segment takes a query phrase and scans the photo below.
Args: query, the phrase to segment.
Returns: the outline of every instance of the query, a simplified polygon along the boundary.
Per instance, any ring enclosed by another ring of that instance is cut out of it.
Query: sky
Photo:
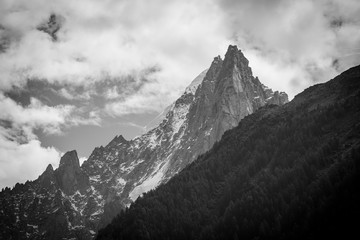
[[[12,187],[17,183],[36,179],[45,169],[48,164],[58,167],[61,155],[70,150],[76,149],[83,162],[95,147],[106,144],[119,133],[129,140],[145,132],[143,127],[175,100],[195,77],[208,67],[216,55],[223,56],[229,44],[236,44],[249,60],[254,75],[259,77],[260,81],[273,89],[287,92],[290,98],[311,85],[329,80],[343,71],[360,63],[360,0],[206,0],[105,0],[101,1],[93,0],[0,0],[0,187]],[[45,31],[43,27],[47,25],[52,16],[56,19],[53,32]]]

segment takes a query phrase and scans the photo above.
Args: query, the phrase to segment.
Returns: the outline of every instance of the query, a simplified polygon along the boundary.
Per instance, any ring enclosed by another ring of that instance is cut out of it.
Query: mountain
[[[276,103],[282,105],[288,101],[285,93],[273,92],[268,88],[261,84],[258,78],[253,76],[248,61],[240,50],[235,46],[229,46],[223,61],[220,56],[214,58],[209,69],[199,75],[184,92],[166,111],[166,115],[158,125],[146,133],[134,139],[129,141],[120,136],[116,136],[108,145],[96,148],[80,168],[76,152],[68,152],[62,157],[59,168],[54,171],[50,165],[43,174],[37,180],[24,184],[18,184],[11,190],[6,188],[0,195],[0,222],[4,227],[0,233],[0,238],[10,238],[22,239],[26,238],[41,239],[67,238],[88,239],[95,235],[96,231],[110,222],[114,216],[144,193],[166,182],[202,154],[209,150],[222,136],[225,131],[238,125],[239,121],[264,105]]]
[[[312,86],[297,96],[289,103],[282,106],[268,105],[245,117],[238,126],[226,132],[220,141],[204,154],[165,184],[137,199],[133,204],[114,219],[111,224],[99,232],[97,239],[347,239],[358,235],[360,205],[360,65],[343,73],[327,83]]]

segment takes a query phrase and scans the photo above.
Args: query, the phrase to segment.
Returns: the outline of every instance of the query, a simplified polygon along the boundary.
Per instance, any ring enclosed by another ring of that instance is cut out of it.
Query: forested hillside
[[[329,82],[311,87],[295,97],[293,101],[283,106],[267,106],[244,118],[236,128],[226,132],[220,142],[216,143],[212,149],[200,157],[167,183],[146,194],[115,218],[112,223],[98,233],[97,239],[288,239],[343,238],[358,233],[360,205],[360,65],[345,72]]]

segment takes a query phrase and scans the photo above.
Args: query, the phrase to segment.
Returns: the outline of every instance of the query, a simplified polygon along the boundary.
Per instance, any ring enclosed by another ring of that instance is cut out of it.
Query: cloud
[[[28,128],[33,129],[40,128],[49,133],[60,133],[60,127],[66,123],[66,118],[68,118],[74,109],[73,106],[68,105],[62,106],[51,107],[44,105],[38,100],[34,98],[31,98],[29,106],[25,107],[19,105],[11,99],[4,96],[5,95],[0,95],[0,119],[5,120],[11,122],[14,128],[21,128],[23,129]],[[31,133],[29,137],[32,138]]]
[[[43,172],[48,164],[51,164],[57,168],[61,153],[54,147],[43,147],[34,130],[40,130],[47,134],[62,134],[63,130],[73,126],[86,125],[99,125],[101,121],[97,111],[93,111],[82,113],[83,109],[68,105],[49,106],[45,105],[37,99],[31,97],[29,106],[24,106],[20,105],[13,100],[0,93],[0,187],[12,186],[17,182],[25,182],[25,180],[33,180]]]
[[[228,35],[245,50],[255,74],[259,76],[260,80],[270,85],[286,91],[292,96],[315,82],[320,82],[328,80],[348,68],[360,63],[360,57],[358,47],[360,43],[360,35],[358,30],[360,26],[360,4],[357,0],[342,1],[338,0],[322,1],[305,0],[301,1],[290,1],[280,0],[272,1],[258,0],[254,1],[244,0],[240,1],[230,0],[218,1],[220,7],[225,12],[227,25]],[[352,57],[345,57],[346,53],[350,53]],[[335,67],[334,62],[338,63]]]
[[[85,108],[77,108],[77,111],[72,116],[67,119],[67,124],[64,126],[67,128],[75,126],[84,125],[90,125],[97,126],[101,126],[101,124],[102,120],[100,115],[100,111],[96,109],[94,110],[89,110]]]
[[[43,148],[39,140],[33,139],[25,143],[21,144],[15,141],[9,140],[9,134],[7,130],[0,126],[0,188],[14,186],[18,181],[23,183],[28,180],[34,180],[45,170],[48,164],[52,164],[55,168],[58,166],[61,153],[53,147]]]
[[[50,106],[45,105],[36,98],[31,98],[29,105],[25,107],[18,104],[11,99],[0,94],[0,119],[11,122],[12,128],[29,129],[40,129],[49,134],[60,134],[63,128],[80,125],[99,125],[101,120],[97,112],[96,111],[86,112],[86,118],[81,115],[81,112],[85,110],[71,105],[59,105],[50,107]],[[27,137],[34,138],[30,132]]]
[[[151,95],[146,96],[139,94],[138,94],[130,96],[122,101],[116,101],[108,103],[105,106],[105,110],[109,115],[114,117],[132,114],[149,113],[153,113],[164,107],[162,102],[156,101],[158,100],[158,96],[154,94],[154,95],[149,94]]]
[[[3,88],[9,87],[13,84],[20,84],[21,80],[30,77],[43,78],[50,82],[59,81],[74,84],[86,84],[103,79],[107,76],[114,77],[125,75],[155,66],[162,66],[162,74],[158,76],[163,81],[172,81],[181,86],[185,83],[177,83],[187,81],[199,71],[199,62],[208,61],[217,51],[219,44],[224,39],[220,36],[216,37],[216,33],[220,28],[215,6],[202,1],[196,4],[191,2],[175,1],[170,3],[162,1],[155,1],[150,4],[145,4],[141,1],[108,1],[104,2],[92,1],[39,1],[19,1],[15,3],[5,2],[0,6],[2,10],[0,21],[7,31],[7,35],[14,40],[5,54],[0,55]],[[53,11],[65,18],[61,28],[57,33],[58,41],[53,41],[49,35],[36,29],[39,23],[46,21]],[[204,36],[213,36],[207,40],[207,45],[203,44]],[[172,70],[186,67],[186,73]],[[35,15],[35,18],[29,16]]]

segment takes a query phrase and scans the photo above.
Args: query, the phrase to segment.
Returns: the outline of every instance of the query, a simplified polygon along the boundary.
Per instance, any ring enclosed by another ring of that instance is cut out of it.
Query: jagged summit
[[[220,55],[219,55],[215,57],[214,58],[212,63],[215,64],[216,64],[223,61]]]
[[[109,144],[108,143],[107,147],[119,144],[122,144],[120,143],[125,144],[129,142],[130,141],[127,141],[122,135],[118,135],[116,136],[115,136],[113,140],[111,140]]]
[[[46,189],[47,189],[51,188],[52,183],[53,185],[54,179],[54,170],[51,164],[49,164],[46,169],[38,179],[40,183],[40,186]]]
[[[45,172],[53,172],[54,170],[52,164],[48,164],[47,168],[46,168]]]
[[[229,45],[228,49],[225,55],[224,64],[225,67],[229,66],[233,66],[235,65],[240,66],[240,64],[245,65],[243,66],[248,66],[249,62],[242,52],[241,49],[240,51],[236,45]]]
[[[62,157],[61,156],[59,168],[63,167],[64,165],[71,166],[77,168],[81,167],[80,166],[78,156],[76,150],[66,152]]]
[[[89,185],[89,177],[81,170],[77,153],[74,149],[64,154],[60,161],[59,168],[55,172],[56,179],[59,186],[64,192],[64,193],[71,194],[77,191],[84,192]]]

